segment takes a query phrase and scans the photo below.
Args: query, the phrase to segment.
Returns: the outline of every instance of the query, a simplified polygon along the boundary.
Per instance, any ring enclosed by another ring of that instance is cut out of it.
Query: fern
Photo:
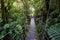
[[[53,25],[48,29],[48,33],[51,39],[52,37],[52,40],[60,40],[60,23]]]

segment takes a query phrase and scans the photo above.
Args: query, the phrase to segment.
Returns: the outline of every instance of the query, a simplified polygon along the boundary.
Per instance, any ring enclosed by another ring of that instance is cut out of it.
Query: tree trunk
[[[7,23],[6,18],[6,16],[4,15],[6,15],[5,11],[4,0],[1,0],[1,8],[2,16],[3,24]]]

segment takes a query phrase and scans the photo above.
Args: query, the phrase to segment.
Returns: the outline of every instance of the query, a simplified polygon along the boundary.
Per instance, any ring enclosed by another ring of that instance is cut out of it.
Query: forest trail
[[[27,40],[36,40],[36,31],[35,26],[35,22],[34,18],[31,18],[30,25],[30,27]]]

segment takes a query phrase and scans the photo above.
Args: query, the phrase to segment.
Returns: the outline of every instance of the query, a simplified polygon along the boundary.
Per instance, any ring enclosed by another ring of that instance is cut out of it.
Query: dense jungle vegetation
[[[29,32],[30,24],[30,20],[33,15],[34,17],[35,22],[36,26],[37,34],[39,40],[60,40],[60,0],[0,0],[0,40],[26,40],[27,34]]]

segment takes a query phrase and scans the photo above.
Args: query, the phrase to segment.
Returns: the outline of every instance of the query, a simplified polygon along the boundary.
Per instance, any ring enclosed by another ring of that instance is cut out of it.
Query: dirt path
[[[34,18],[31,18],[30,25],[29,33],[28,34],[27,40],[36,40],[36,35],[35,24]]]

